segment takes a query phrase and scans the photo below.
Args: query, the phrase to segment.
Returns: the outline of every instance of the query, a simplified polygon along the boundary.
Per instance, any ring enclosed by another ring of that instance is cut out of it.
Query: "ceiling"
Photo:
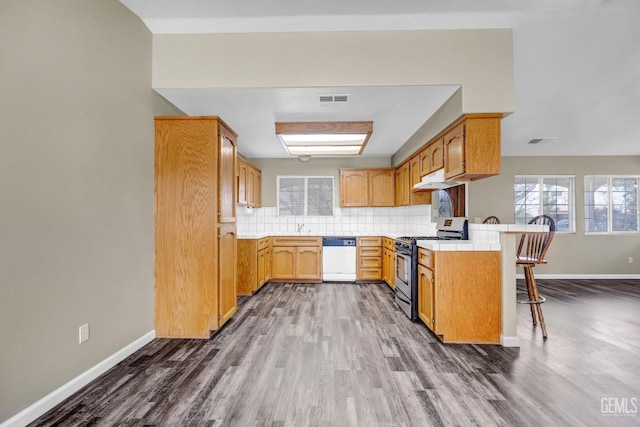
[[[535,2],[516,0],[405,0],[392,2],[375,0],[282,0],[269,2],[208,0],[120,0],[141,18],[154,34],[250,32],[325,31],[355,31],[463,28],[513,28],[515,112],[502,120],[502,153],[508,156],[593,155],[640,155],[640,126],[635,125],[640,115],[640,0],[539,0]],[[287,157],[274,133],[274,121],[347,120],[374,120],[374,131],[365,151],[364,156],[391,156],[458,87],[452,86],[422,86],[416,87],[282,88],[272,89],[162,89],[160,93],[189,115],[220,115],[240,136],[240,151],[248,157]],[[350,93],[350,103],[340,107],[320,107],[316,99],[317,94]],[[526,144],[530,139],[554,137],[535,145]]]

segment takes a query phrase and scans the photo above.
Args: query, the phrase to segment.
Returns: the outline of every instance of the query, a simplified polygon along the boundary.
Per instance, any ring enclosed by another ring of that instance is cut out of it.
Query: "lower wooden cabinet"
[[[382,237],[357,237],[357,257],[356,280],[382,280]]]
[[[430,251],[420,247],[418,270],[418,316],[443,342],[462,343],[476,343],[499,344],[501,332],[501,273],[500,252],[494,251]]]
[[[418,266],[418,316],[433,332],[435,321],[433,307],[433,298],[434,294],[433,290],[434,278],[434,274],[432,270],[420,264]]]
[[[239,295],[252,295],[271,279],[271,237],[265,237],[260,239],[238,239],[238,249],[237,254],[238,258],[237,289]]]
[[[395,289],[395,240],[385,237],[383,238],[382,261],[382,280],[386,283],[393,289]]]
[[[212,319],[212,323],[209,327],[213,330],[217,329],[222,325],[237,311],[237,249],[236,224],[220,224],[218,228],[219,252],[218,264],[219,274],[219,319]]]
[[[273,237],[272,246],[272,262],[271,279],[274,281],[290,281],[292,280],[310,282],[322,282],[322,237]]]

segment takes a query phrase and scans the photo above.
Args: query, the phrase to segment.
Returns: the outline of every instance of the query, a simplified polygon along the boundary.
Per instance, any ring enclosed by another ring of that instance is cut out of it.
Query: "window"
[[[290,177],[278,176],[278,214],[281,216],[332,216],[334,203],[334,177]]]
[[[557,232],[575,232],[575,217],[574,212],[575,208],[574,195],[574,176],[516,176],[514,185],[515,217],[515,224],[527,224],[533,217],[544,214],[551,216],[555,221]]]
[[[638,185],[640,177],[636,176],[585,176],[585,189],[584,193],[585,205],[585,233],[594,233],[639,232],[638,212]]]

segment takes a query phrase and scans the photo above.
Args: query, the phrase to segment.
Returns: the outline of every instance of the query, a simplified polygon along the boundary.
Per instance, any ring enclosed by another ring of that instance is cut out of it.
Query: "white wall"
[[[151,36],[145,26],[118,1],[49,0],[0,1],[0,94],[0,130],[0,318],[0,422],[8,418],[153,329],[153,226],[154,220],[153,173],[153,114],[179,114],[151,90]],[[90,323],[91,340],[79,346],[78,326]]]

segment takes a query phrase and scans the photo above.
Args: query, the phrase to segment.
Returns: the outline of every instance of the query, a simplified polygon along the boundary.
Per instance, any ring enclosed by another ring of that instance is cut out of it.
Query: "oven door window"
[[[406,255],[401,254],[397,254],[396,271],[396,278],[407,284],[409,283],[410,265],[410,257]]]

